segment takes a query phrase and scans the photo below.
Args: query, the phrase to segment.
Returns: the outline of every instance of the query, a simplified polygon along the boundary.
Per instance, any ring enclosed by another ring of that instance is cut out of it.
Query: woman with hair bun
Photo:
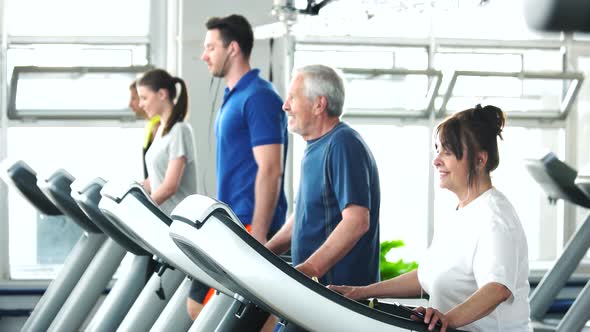
[[[531,331],[529,315],[528,251],[526,238],[520,221],[512,205],[504,195],[492,185],[490,173],[499,166],[499,157],[497,137],[501,138],[505,122],[505,114],[498,106],[478,106],[453,114],[440,123],[436,129],[435,157],[433,164],[439,176],[439,186],[457,195],[458,202],[442,225],[438,225],[432,243],[417,269],[389,280],[360,287],[329,285],[331,289],[353,299],[414,297],[426,293],[430,295],[428,308],[418,307],[412,318],[425,321],[431,331],[439,323],[443,332],[449,327],[473,331]]]

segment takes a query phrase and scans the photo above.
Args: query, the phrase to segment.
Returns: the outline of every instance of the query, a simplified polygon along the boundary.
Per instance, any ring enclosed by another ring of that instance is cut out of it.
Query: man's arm
[[[267,234],[272,222],[280,191],[280,187],[283,170],[283,144],[269,144],[254,147],[253,150],[254,157],[258,167],[255,183],[255,203],[252,221],[252,228],[251,235],[263,244],[267,242]]]
[[[292,236],[292,232],[294,220],[294,215],[292,214],[287,220],[285,224],[281,228],[265,245],[268,249],[277,255],[283,254],[289,250],[291,242]]]
[[[304,262],[297,266],[297,269],[309,276],[321,277],[348,253],[358,241],[369,229],[370,224],[369,209],[365,207],[353,204],[349,204],[342,212],[343,218],[323,244]]]

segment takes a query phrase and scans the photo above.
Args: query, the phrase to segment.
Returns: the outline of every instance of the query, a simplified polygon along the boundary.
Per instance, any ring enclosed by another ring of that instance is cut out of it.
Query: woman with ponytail
[[[146,154],[146,162],[148,177],[144,182],[144,186],[154,200],[166,214],[170,214],[179,202],[188,196],[197,193],[197,177],[194,142],[194,138],[191,127],[185,122],[188,112],[188,97],[185,83],[181,78],[171,76],[166,70],[159,69],[147,71],[137,82],[137,88],[140,100],[140,107],[146,112],[149,117],[160,116],[160,124],[155,135],[153,142]]]
[[[328,286],[332,289],[354,299],[377,297],[392,298],[419,296],[424,292],[430,295],[428,308],[419,307],[415,309],[414,319],[422,321],[431,329],[440,324],[442,332],[448,327],[459,328],[469,331],[525,332],[531,331],[529,316],[528,250],[525,234],[519,219],[512,205],[504,195],[492,185],[490,173],[500,165],[497,138],[501,138],[505,120],[504,112],[496,106],[478,106],[453,114],[437,126],[436,131],[434,166],[439,176],[439,186],[454,193],[458,201],[444,218],[436,218],[437,226],[432,243],[417,269],[389,280],[362,287],[340,286]]]

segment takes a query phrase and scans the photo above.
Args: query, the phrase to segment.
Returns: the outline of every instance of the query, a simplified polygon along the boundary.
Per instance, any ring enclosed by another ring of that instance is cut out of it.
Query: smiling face
[[[463,158],[459,160],[452,151],[443,147],[438,137],[435,144],[435,157],[433,161],[433,164],[439,176],[439,184],[440,188],[447,189],[456,194],[457,196],[462,197],[468,192],[468,175],[469,171],[467,158],[466,157],[467,153],[463,153]]]
[[[287,97],[283,105],[283,110],[287,113],[288,119],[288,129],[292,132],[299,134],[305,139],[312,134],[313,114],[313,104],[305,94],[304,91],[304,78],[302,74],[298,73],[293,79],[290,85]]]
[[[130,88],[130,98],[128,106],[136,115],[136,116],[144,118],[148,115],[144,112],[144,111],[139,105],[140,101],[138,93],[136,88]]]
[[[219,29],[207,30],[204,45],[204,50],[202,54],[201,59],[207,64],[209,72],[215,77],[224,77],[227,72],[228,60],[230,53],[230,47],[224,47],[224,46]]]
[[[165,93],[163,88],[156,92],[146,86],[138,85],[137,89],[139,97],[139,107],[143,109],[149,118],[151,118],[156,115],[162,115],[164,109]]]

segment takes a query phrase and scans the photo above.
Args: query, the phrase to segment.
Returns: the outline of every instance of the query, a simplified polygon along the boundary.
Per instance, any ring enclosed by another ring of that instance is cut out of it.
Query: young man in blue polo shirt
[[[216,119],[215,128],[217,143],[217,194],[219,200],[229,205],[255,238],[263,244],[267,242],[269,234],[273,234],[281,228],[285,221],[287,205],[283,187],[283,175],[287,146],[287,131],[286,116],[282,110],[282,100],[270,83],[259,76],[259,70],[251,68],[249,60],[253,44],[253,31],[248,21],[241,15],[232,15],[225,17],[213,17],[206,22],[207,32],[204,45],[205,49],[201,58],[207,65],[210,72],[214,77],[223,78],[227,85],[223,98],[223,102]],[[205,291],[199,283],[193,282],[188,303],[189,313],[194,320],[201,310]]]
[[[283,107],[288,116],[288,129],[302,136],[308,142],[301,164],[301,180],[295,204],[295,211],[284,226],[266,245],[271,251],[279,254],[291,248],[292,260],[297,269],[311,277],[316,276],[322,284],[343,284],[366,285],[379,281],[379,223],[380,191],[378,170],[371,152],[361,136],[345,123],[340,121],[344,100],[344,87],[342,79],[332,68],[320,65],[312,65],[299,69],[291,82],[287,98]]]

